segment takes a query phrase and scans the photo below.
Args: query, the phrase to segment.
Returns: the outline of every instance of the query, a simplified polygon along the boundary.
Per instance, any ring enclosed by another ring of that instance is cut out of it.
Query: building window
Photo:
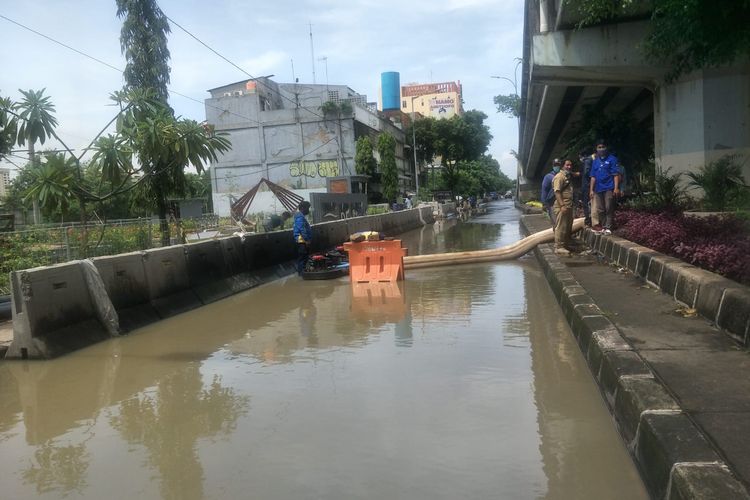
[[[402,108],[406,108],[407,104],[407,102],[408,101],[404,100],[402,102]]]

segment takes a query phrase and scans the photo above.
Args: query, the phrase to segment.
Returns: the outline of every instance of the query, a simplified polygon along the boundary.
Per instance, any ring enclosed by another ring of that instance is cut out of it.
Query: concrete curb
[[[534,252],[558,301],[623,438],[653,498],[665,498],[671,500],[726,498],[750,499],[750,495],[741,482],[737,480],[699,429],[686,415],[664,385],[654,375],[648,365],[620,333],[616,326],[609,320],[555,254],[551,243],[536,246]],[[615,262],[628,264],[647,273],[650,266],[639,265],[639,260],[657,258],[660,254],[621,239],[615,244],[612,237],[602,238],[589,232],[585,237],[590,245],[606,254]],[[522,230],[526,235],[532,232],[521,217]]]
[[[628,270],[672,297],[684,306],[697,309],[699,314],[715,324],[720,330],[745,347],[750,347],[750,288],[729,279],[668,256],[613,235],[599,235],[587,228],[583,232],[583,239],[590,247],[603,255],[612,262]]]

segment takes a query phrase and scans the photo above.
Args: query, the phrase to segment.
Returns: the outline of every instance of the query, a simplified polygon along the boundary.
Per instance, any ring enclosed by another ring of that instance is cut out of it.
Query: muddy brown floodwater
[[[644,499],[646,492],[536,261],[528,256],[517,261],[409,271],[403,284],[352,287],[346,279],[306,283],[295,277],[269,284],[53,361],[0,362],[0,498],[22,498],[319,499]],[[408,233],[402,237],[411,254],[489,248],[519,239],[518,213],[508,200],[492,204],[490,213],[469,223],[441,223]]]

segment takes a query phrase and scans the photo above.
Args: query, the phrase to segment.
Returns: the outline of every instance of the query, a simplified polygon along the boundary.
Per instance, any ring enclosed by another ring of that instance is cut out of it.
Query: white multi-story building
[[[205,101],[207,122],[215,127],[216,131],[228,133],[233,149],[221,155],[211,169],[213,206],[217,215],[228,216],[231,198],[239,198],[263,178],[294,190],[308,200],[310,192],[326,191],[326,178],[355,174],[355,143],[359,137],[368,135],[375,146],[380,133],[387,132],[396,139],[396,161],[402,185],[410,184],[413,168],[409,162],[409,154],[404,155],[404,131],[368,105],[366,97],[343,85],[278,83],[265,76],[210,89],[211,97]],[[259,207],[253,206],[251,212],[274,210],[259,192]]]

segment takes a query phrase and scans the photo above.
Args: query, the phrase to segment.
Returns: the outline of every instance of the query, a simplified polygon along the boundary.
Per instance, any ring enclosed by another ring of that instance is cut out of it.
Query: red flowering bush
[[[616,213],[617,235],[655,250],[681,259],[689,263],[745,284],[750,284],[750,229],[745,221],[733,216],[715,216],[704,218],[685,216],[681,214],[648,213],[631,210],[623,210]]]

